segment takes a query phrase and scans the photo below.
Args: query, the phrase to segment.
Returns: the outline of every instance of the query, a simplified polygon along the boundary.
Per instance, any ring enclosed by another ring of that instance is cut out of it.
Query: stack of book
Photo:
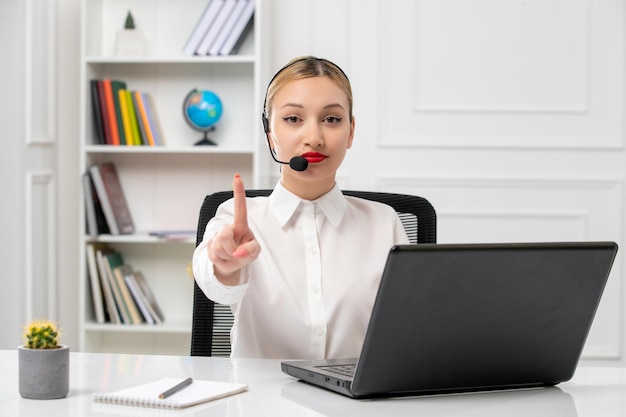
[[[183,48],[184,55],[229,55],[236,52],[252,25],[255,6],[255,0],[210,0]]]
[[[159,324],[164,322],[164,317],[159,305],[142,273],[133,269],[130,265],[125,264],[121,253],[102,243],[87,244],[87,261],[89,281],[93,298],[95,316],[97,323],[130,324]]]
[[[111,162],[106,162],[93,165],[83,175],[83,192],[85,200],[86,224],[87,235],[94,237],[103,234],[117,235],[122,234],[131,234],[136,230],[115,165]]]
[[[95,143],[111,145],[147,145],[152,146],[164,144],[164,139],[151,94],[145,92],[128,90],[125,81],[105,78],[90,80],[92,105],[95,133]]]

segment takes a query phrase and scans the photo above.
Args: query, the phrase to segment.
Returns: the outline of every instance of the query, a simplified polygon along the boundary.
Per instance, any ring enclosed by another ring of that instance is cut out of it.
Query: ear
[[[347,145],[347,149],[350,149],[352,145],[354,137],[355,129],[355,117],[353,116],[351,121],[350,128],[350,133]]]
[[[272,133],[268,131],[268,132],[265,133],[267,141],[268,146],[271,152],[275,153],[275,146],[274,139]]]

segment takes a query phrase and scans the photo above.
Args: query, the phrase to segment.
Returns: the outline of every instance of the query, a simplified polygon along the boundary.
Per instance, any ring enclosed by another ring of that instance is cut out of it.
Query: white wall
[[[1,132],[0,155],[1,193],[4,197],[0,227],[2,234],[0,261],[3,268],[0,296],[0,331],[5,335],[0,342],[0,348],[13,349],[21,342],[22,327],[28,319],[49,317],[60,322],[64,333],[63,341],[71,346],[78,346],[78,260],[77,218],[78,208],[78,128],[77,124],[78,84],[79,0],[63,0],[55,2],[44,0],[4,0],[0,5],[0,53],[4,59],[0,71],[1,100],[0,104]]]
[[[0,293],[0,311],[2,319],[0,323],[0,333],[5,335],[0,342],[0,348],[13,349],[19,344],[18,336],[20,329],[21,310],[18,301],[22,293],[21,278],[23,274],[22,251],[24,242],[20,226],[24,206],[21,197],[20,189],[23,185],[16,173],[22,173],[22,127],[20,123],[21,93],[21,76],[19,63],[21,59],[20,46],[22,39],[20,35],[20,10],[18,0],[0,2],[0,53],[4,63],[0,67],[0,138],[0,195],[4,196],[0,216],[0,228],[3,237],[0,241],[0,264],[2,268],[0,279],[2,286]]]
[[[310,53],[334,60],[348,73],[354,85],[357,137],[339,176],[343,188],[380,189],[424,195],[434,203],[439,215],[439,241],[614,240],[621,244],[624,231],[624,0],[472,0],[264,0],[272,23],[268,28],[268,67],[275,71],[291,57]],[[56,199],[54,276],[57,294],[57,307],[70,344],[77,345],[77,227],[76,222],[78,187],[77,124],[73,116],[77,112],[78,30],[79,0],[64,0],[56,3],[56,79],[55,157],[52,169],[58,194]],[[585,352],[586,362],[626,364],[625,347],[626,310],[621,307],[626,296],[621,253],[616,263]],[[20,172],[20,153],[27,152],[12,141],[20,137],[19,113],[3,99],[2,116],[12,122],[2,126],[4,140],[0,142],[3,178],[12,178],[15,171]],[[8,267],[3,282],[24,276],[21,230],[3,216],[2,231],[8,231],[3,243],[2,264]],[[4,56],[20,56],[13,33],[19,33],[19,26],[4,13],[6,7],[17,9],[18,0],[2,2],[0,47]],[[23,300],[21,284],[12,282],[1,300],[3,317],[11,317],[7,332],[13,332]],[[1,85],[17,100],[20,96],[12,80],[20,80],[20,65],[9,67]],[[22,199],[3,204],[10,219],[22,216]],[[3,180],[3,195],[15,195],[21,185]],[[15,343],[2,340],[0,347],[11,348]]]
[[[279,68],[292,56],[310,53],[335,60],[350,75],[355,93],[356,137],[340,175],[342,187],[406,192],[426,196],[438,210],[439,242],[606,240],[623,241],[624,227],[624,0],[526,0],[392,0],[312,1],[274,0],[273,9],[271,68]],[[618,256],[584,354],[588,361],[624,363],[624,311],[623,256]]]
[[[79,127],[77,118],[79,102],[79,86],[77,81],[79,77],[80,37],[80,0],[57,0],[58,6],[56,17],[57,54],[56,69],[57,94],[56,107],[57,118],[56,129],[57,133],[56,150],[56,173],[58,180],[58,198],[56,205],[58,213],[56,235],[58,246],[58,260],[56,264],[58,288],[58,298],[57,311],[64,329],[64,340],[71,346],[78,346],[79,340],[78,329],[79,323],[78,308],[79,285],[76,278],[80,276],[78,266],[79,242],[77,238],[79,234],[77,221],[80,205],[79,192],[80,182],[79,175],[79,149],[78,145]]]

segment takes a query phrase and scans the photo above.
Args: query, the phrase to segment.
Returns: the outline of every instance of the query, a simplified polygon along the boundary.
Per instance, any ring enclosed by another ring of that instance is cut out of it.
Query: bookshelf
[[[253,26],[236,54],[225,56],[187,56],[182,53],[182,48],[209,0],[82,0],[82,23],[80,87],[80,176],[93,164],[110,161],[115,164],[137,232],[130,235],[88,237],[85,230],[84,199],[80,200],[80,295],[80,350],[90,352],[117,352],[185,355],[189,353],[193,288],[193,280],[188,270],[196,239],[168,240],[148,235],[153,230],[195,230],[200,205],[207,193],[230,188],[233,172],[239,172],[250,188],[260,186],[260,155],[264,149],[259,117],[264,88],[259,82],[268,76],[261,63],[263,14],[261,1],[257,1]],[[165,323],[158,325],[100,324],[95,320],[86,259],[86,244],[102,241],[122,253],[126,262],[145,276],[165,315]],[[164,136],[165,146],[120,146],[96,144],[89,80],[104,78],[119,79],[126,82],[129,89],[148,92],[152,95]],[[211,137],[219,146],[192,146],[203,134],[192,129],[183,118],[182,105],[187,93],[194,88],[212,90],[223,100],[224,112]],[[115,56],[116,31],[122,28],[129,9],[145,40],[145,52],[139,56]]]

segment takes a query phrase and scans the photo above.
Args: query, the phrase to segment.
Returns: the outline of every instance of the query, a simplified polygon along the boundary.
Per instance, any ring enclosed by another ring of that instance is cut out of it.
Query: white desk
[[[27,400],[20,397],[18,389],[17,351],[0,351],[0,416],[35,416],[39,415],[65,417],[70,416],[146,416],[155,415],[207,417],[230,416],[312,417],[319,416],[347,417],[356,416],[436,416],[517,417],[522,416],[545,417],[599,417],[626,416],[626,368],[580,368],[573,379],[554,388],[473,394],[370,400],[354,400],[301,383],[281,373],[278,360],[262,360],[140,355],[71,353],[70,393],[65,400]],[[91,393],[116,390],[151,381],[164,376],[181,377],[191,376],[198,379],[246,382],[251,387],[248,392],[181,411],[162,411],[136,407],[105,406],[91,403]]]

